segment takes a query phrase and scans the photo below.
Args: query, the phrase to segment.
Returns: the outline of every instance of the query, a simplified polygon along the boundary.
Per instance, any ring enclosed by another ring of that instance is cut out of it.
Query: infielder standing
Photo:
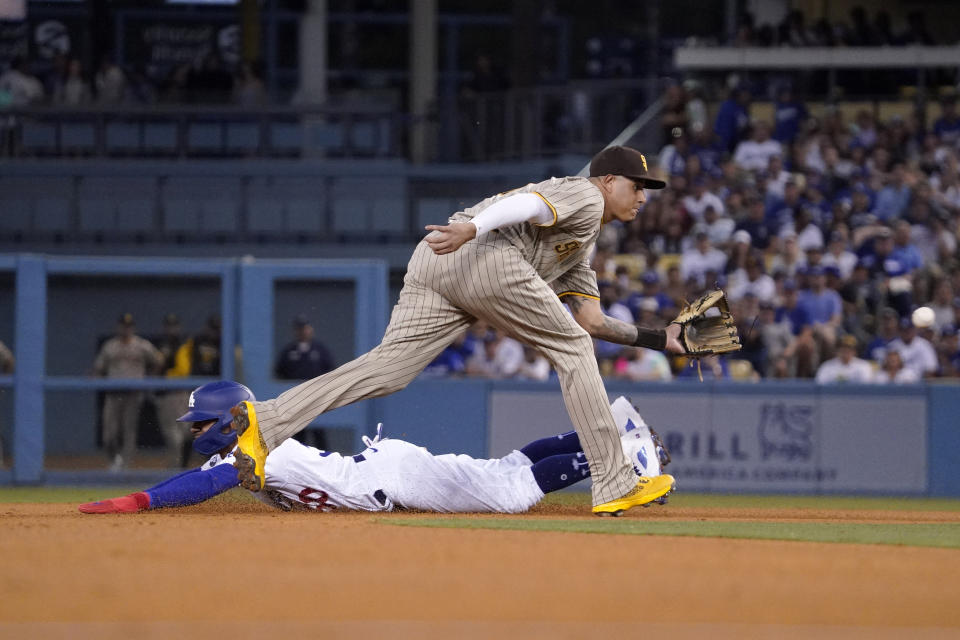
[[[405,508],[444,512],[524,512],[542,499],[545,494],[571,485],[589,476],[589,468],[574,431],[538,440],[500,459],[482,460],[463,455],[431,455],[426,449],[402,440],[380,438],[379,429],[376,439],[363,438],[368,448],[358,455],[346,456],[309,447],[290,438],[274,449],[266,460],[264,489],[254,494],[264,503],[285,510],[298,509],[388,511]],[[190,396],[188,411],[177,420],[188,423],[194,436],[194,449],[210,458],[201,467],[177,475],[143,491],[121,497],[79,505],[83,513],[134,513],[142,510],[194,505],[239,485],[239,479],[232,452],[237,442],[230,410],[241,400],[256,400],[248,388],[233,381],[219,381],[199,386]],[[618,442],[633,461],[638,474],[658,475],[670,457],[630,403],[621,396],[610,406],[622,435]]]
[[[596,278],[587,261],[604,222],[634,220],[645,201],[644,188],[663,189],[666,183],[649,176],[645,156],[629,147],[610,147],[597,154],[590,164],[590,177],[553,178],[489,198],[451,217],[447,226],[427,225],[430,233],[414,250],[398,300],[380,346],[333,371],[296,386],[272,400],[242,403],[235,408],[235,428],[240,435],[236,463],[243,487],[256,491],[264,485],[264,466],[268,452],[310,423],[319,414],[359,400],[386,395],[404,388],[462,331],[479,318],[541,352],[557,370],[565,403],[590,466],[593,483],[593,512],[603,515],[618,514],[666,495],[675,483],[670,475],[637,478],[623,453],[593,351],[591,337],[616,343],[684,353],[677,339],[680,327],[672,324],[665,330],[646,330],[604,315],[600,306]],[[561,298],[567,303],[572,315],[565,310]]]

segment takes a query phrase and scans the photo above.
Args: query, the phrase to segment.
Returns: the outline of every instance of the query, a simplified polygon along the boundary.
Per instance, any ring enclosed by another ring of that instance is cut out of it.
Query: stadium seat
[[[277,177],[273,178],[254,178],[247,186],[247,230],[252,233],[276,235],[288,234],[292,235],[315,234],[323,232],[326,227],[325,213],[326,205],[326,191],[323,179],[312,177]]]
[[[247,230],[252,233],[280,235],[284,232],[283,217],[283,204],[277,196],[250,196],[247,201]]]
[[[219,154],[224,152],[225,144],[223,133],[224,127],[219,123],[190,122],[187,128],[187,150],[188,154],[204,155]]]
[[[132,154],[138,152],[140,148],[140,137],[139,126],[133,123],[115,122],[111,122],[106,125],[105,135],[106,147],[107,153],[118,154]]]
[[[402,232],[408,230],[407,211],[407,197],[406,182],[400,178],[339,178],[334,180],[331,209],[333,231],[340,233],[381,233]]]
[[[319,119],[315,121],[304,121],[303,126],[309,148],[313,150],[338,153],[343,151],[344,143],[343,123],[326,121]]]
[[[260,145],[260,129],[259,124],[252,122],[229,122],[226,126],[226,151],[231,154],[250,155],[254,155],[257,151]]]
[[[284,211],[285,231],[295,234],[314,233],[322,233],[326,227],[325,215],[327,196],[325,180],[314,177],[274,177],[273,185],[277,194],[281,195]]]
[[[273,122],[270,126],[270,151],[275,155],[300,155],[303,147],[303,131],[300,123],[294,122]]]
[[[24,192],[21,185],[22,179],[0,177],[0,209],[3,213],[0,217],[0,230],[26,232],[31,231],[33,219],[33,203],[28,193]]]
[[[56,126],[55,124],[26,120],[21,123],[21,136],[20,143],[24,152],[30,155],[45,155],[57,153]]]
[[[233,177],[194,177],[177,176],[168,178],[162,190],[161,198],[165,231],[177,233],[192,232],[201,235],[232,232],[237,230],[240,210],[241,186],[240,179]]]
[[[177,128],[175,124],[163,122],[144,123],[143,132],[143,144],[145,153],[175,153],[178,147],[177,136]]]
[[[96,134],[93,122],[64,122],[61,128],[61,146],[64,152],[69,154],[72,153],[87,154],[92,153],[96,150]]]
[[[7,230],[62,233],[69,232],[71,225],[71,212],[73,197],[73,184],[71,178],[43,176],[24,176],[20,177],[0,177],[0,228]]]
[[[364,121],[362,122],[354,122],[350,130],[350,146],[353,151],[365,154],[371,154],[377,152],[377,131],[375,122]]]
[[[156,203],[156,184],[154,178],[128,177],[89,177],[82,180],[78,189],[78,203],[79,227],[81,231],[112,232],[151,232],[155,230],[154,215]]]

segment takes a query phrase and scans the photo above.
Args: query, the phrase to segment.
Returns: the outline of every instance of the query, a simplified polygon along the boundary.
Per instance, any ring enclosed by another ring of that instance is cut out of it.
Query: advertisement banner
[[[84,43],[88,37],[85,32],[87,25],[81,16],[65,16],[47,17],[32,13],[27,20],[12,22],[0,21],[0,67],[5,67],[15,58],[24,58],[33,62],[36,72],[41,72],[56,56],[81,57]]]
[[[226,69],[233,69],[240,59],[240,26],[235,20],[208,18],[199,18],[195,20],[171,20],[139,18],[124,18],[123,23],[123,47],[122,56],[125,63],[139,69],[145,70],[148,75],[156,79],[162,79],[173,70],[184,65],[201,65],[204,59],[212,55],[217,57]]]
[[[927,490],[927,431],[926,402],[923,395],[876,395],[800,393],[776,394],[728,394],[654,394],[634,393],[630,397],[646,421],[660,433],[673,459],[668,469],[683,490],[721,492],[790,493],[839,493],[848,492],[921,493]],[[490,434],[491,456],[501,456],[531,440],[572,428],[560,392],[549,393],[496,391],[491,395]]]

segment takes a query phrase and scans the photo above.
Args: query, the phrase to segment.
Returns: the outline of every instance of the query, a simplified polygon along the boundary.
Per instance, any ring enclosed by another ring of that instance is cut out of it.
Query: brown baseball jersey
[[[478,317],[544,354],[558,372],[564,401],[591,468],[594,505],[622,497],[636,485],[635,475],[623,452],[594,354],[592,339],[564,307],[557,294],[598,297],[595,273],[589,268],[588,257],[599,233],[604,204],[602,193],[587,178],[554,178],[490,198],[452,216],[452,222],[465,222],[501,198],[514,193],[536,193],[554,212],[554,220],[547,224],[520,223],[493,230],[467,242],[451,253],[437,256],[425,241],[418,244],[410,260],[402,289],[380,346],[332,371],[284,392],[276,399],[253,403],[262,436],[269,450],[307,425],[316,415],[362,399],[382,396],[402,389]]]
[[[491,197],[451,217],[450,222],[466,222],[497,201],[518,193],[533,193],[543,199],[553,212],[553,222],[545,224],[526,223],[508,226],[496,231],[518,248],[526,261],[533,266],[540,278],[549,284],[559,281],[554,288],[559,295],[574,293],[598,297],[595,274],[589,267],[589,256],[598,236],[603,209],[603,199],[599,189],[586,178],[578,177],[552,178],[539,183],[532,183],[512,191]]]

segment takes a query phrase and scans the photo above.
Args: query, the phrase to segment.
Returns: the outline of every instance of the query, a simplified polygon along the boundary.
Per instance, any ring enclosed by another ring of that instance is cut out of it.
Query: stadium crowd
[[[822,118],[812,118],[787,89],[773,107],[775,124],[749,118],[749,93],[736,86],[706,127],[699,107],[688,113],[686,100],[662,116],[672,138],[658,154],[659,169],[668,178],[668,189],[651,193],[643,211],[630,225],[605,225],[592,265],[598,274],[601,303],[607,314],[649,326],[666,325],[684,303],[716,285],[727,290],[744,344],[742,351],[729,357],[704,359],[703,378],[807,378],[819,381],[910,382],[926,378],[960,376],[957,328],[960,315],[960,266],[957,252],[960,206],[960,122],[954,96],[943,99],[940,116],[927,128],[918,117],[878,121],[871,110],[862,110],[848,123],[841,109],[828,109]],[[429,368],[434,374],[535,377],[520,365],[538,356],[483,326],[451,347]],[[698,375],[683,358],[667,359],[663,354],[597,342],[597,356],[604,376],[637,380],[665,380]],[[934,310],[929,326],[914,326],[913,311],[921,305]],[[508,365],[479,367],[482,359]]]
[[[832,22],[824,17],[809,23],[803,11],[797,9],[791,10],[779,24],[758,24],[749,12],[742,13],[736,31],[728,44],[732,46],[758,46],[763,47],[782,46],[801,47],[934,45],[938,43],[929,30],[924,11],[910,11],[906,17],[906,24],[899,28],[895,28],[889,12],[885,10],[876,11],[872,19],[862,6],[853,6],[849,12],[849,22],[843,20]]]
[[[268,97],[258,64],[241,63],[231,72],[216,53],[208,53],[195,60],[172,68],[159,82],[131,65],[122,68],[109,56],[104,57],[95,70],[86,69],[80,59],[60,54],[49,60],[16,57],[0,75],[0,107],[20,108],[41,105],[69,108],[97,105],[104,106],[163,104],[233,104],[252,107],[267,104]]]

